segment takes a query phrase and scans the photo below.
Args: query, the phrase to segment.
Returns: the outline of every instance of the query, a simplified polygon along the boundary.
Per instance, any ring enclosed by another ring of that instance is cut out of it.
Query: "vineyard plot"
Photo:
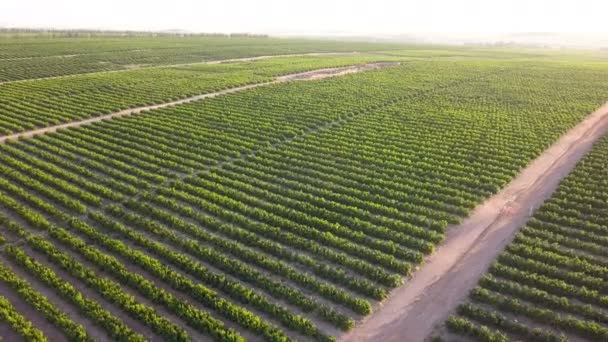
[[[377,50],[408,49],[417,50],[421,47],[400,44],[386,43],[319,41],[304,39],[282,39],[258,37],[228,37],[224,36],[212,37],[199,36],[185,37],[172,36],[158,37],[64,37],[26,37],[14,38],[5,33],[0,33],[0,82],[8,82],[19,80],[34,79],[100,72],[127,70],[157,66],[213,61],[260,56],[318,53],[340,53],[367,52]]]
[[[63,303],[79,310],[111,339],[138,340],[146,339],[195,340],[200,336],[221,341],[257,340],[331,340],[373,310],[375,305],[404,280],[443,238],[446,225],[460,220],[478,203],[497,191],[536,155],[603,101],[607,85],[603,83],[608,69],[541,64],[523,68],[515,63],[490,61],[418,62],[326,80],[275,85],[66,130],[0,146],[0,234],[3,238],[2,262],[6,275],[0,281],[15,285],[25,273],[46,290],[62,294]],[[79,318],[54,319],[68,337],[78,331],[81,341],[91,337],[77,328]],[[100,300],[80,300],[85,290]]]
[[[274,80],[277,76],[319,69],[341,67],[375,61],[395,59],[381,56],[363,56],[335,57],[302,57],[278,58],[247,62],[242,62],[164,67],[108,73],[75,76],[66,78],[41,80],[4,84],[0,84],[0,135],[4,135],[109,114],[130,108],[150,106],[246,85],[263,83]]]

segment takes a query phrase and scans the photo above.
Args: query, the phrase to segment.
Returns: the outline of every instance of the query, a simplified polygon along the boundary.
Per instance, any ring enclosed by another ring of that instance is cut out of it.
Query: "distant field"
[[[481,50],[420,47],[420,51],[402,46],[390,53],[386,44],[314,42],[261,38],[195,38],[124,38],[81,40],[38,38],[0,42],[4,58],[35,57],[68,54],[101,55],[147,47],[146,54],[171,65],[166,56],[193,49],[204,59],[313,51],[373,50],[382,52],[351,55],[290,57],[217,64],[196,64],[77,75],[91,70],[69,64],[68,77],[0,84],[0,136],[8,134],[248,84],[266,82],[281,74],[379,61],[401,61],[399,65],[321,80],[285,82],[99,122],[0,144],[0,335],[6,340],[93,341],[210,341],[331,341],[352,328],[410,276],[444,239],[448,225],[460,222],[474,207],[497,192],[559,137],[607,100],[608,66],[593,58],[560,59],[540,52]],[[578,262],[567,258],[569,252],[549,242],[572,241],[542,228],[526,228],[518,240],[552,250],[540,254],[547,263],[567,262],[582,275],[576,279],[601,287],[602,263],[599,241]],[[586,234],[567,228],[578,239],[599,237],[603,228],[594,225]],[[606,183],[590,169],[590,184],[596,188]],[[17,79],[41,76],[9,68]],[[575,206],[585,214],[596,201]],[[479,326],[459,320],[460,328],[475,329]],[[591,157],[597,167],[602,168],[601,157]],[[601,294],[585,292],[591,299],[601,299]],[[571,191],[572,200],[587,192]]]
[[[116,112],[124,109],[161,103],[237,86],[271,81],[276,76],[322,68],[337,67],[374,61],[404,60],[396,57],[358,55],[354,56],[304,57],[275,58],[248,62],[237,62],[217,64],[202,64],[132,70],[115,73],[103,73],[71,76],[64,78],[0,84],[0,134],[8,134]]]
[[[123,70],[146,66],[168,65],[267,55],[296,54],[324,52],[343,52],[402,49],[405,45],[391,44],[378,44],[355,42],[320,41],[297,39],[202,37],[110,38],[97,37],[87,38],[59,38],[51,39],[44,37],[20,38],[4,38],[0,34],[0,82],[5,81],[47,77],[115,70]]]

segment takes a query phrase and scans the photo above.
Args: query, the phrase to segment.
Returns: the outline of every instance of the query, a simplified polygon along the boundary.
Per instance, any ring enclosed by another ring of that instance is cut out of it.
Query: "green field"
[[[299,39],[202,37],[142,37],[122,38],[118,37],[62,38],[51,39],[37,36],[22,38],[3,37],[0,32],[0,82],[18,80],[117,70],[127,70],[132,68],[189,63],[227,59],[271,55],[336,52],[364,52],[368,51],[402,49],[404,45],[392,44],[376,44],[356,42],[319,41]]]
[[[461,221],[474,207],[504,187],[519,171],[608,98],[608,64],[594,56],[557,56],[554,52],[436,47],[411,47],[386,44],[322,42],[268,38],[114,38],[0,38],[0,75],[16,81],[0,84],[0,136],[248,84],[269,82],[277,75],[377,61],[397,61],[401,64],[327,79],[270,84],[225,95],[102,121],[0,144],[0,334],[5,340],[94,341],[207,341],[332,341],[357,324],[409,276],[444,239],[447,226]],[[601,245],[605,227],[605,141],[560,188],[557,197],[544,206],[508,249],[497,264],[480,286],[499,286],[472,296],[485,304],[470,304],[449,324],[466,333],[498,338],[497,327],[518,337],[549,336],[548,329],[539,334],[499,319],[500,311],[523,310],[498,304],[518,295],[536,304],[533,311],[519,311],[528,319],[550,319],[544,308],[559,309],[595,322],[555,317],[542,323],[595,341],[606,339],[603,303],[605,256]],[[351,50],[376,52],[350,55],[282,57],[246,62],[188,64],[195,61],[271,54]],[[129,63],[153,65],[187,63],[180,66],[157,66],[112,72]],[[37,66],[22,72],[8,57]],[[97,69],[99,58],[116,58],[111,67]],[[549,272],[546,279],[526,277],[525,271]],[[68,63],[60,54],[78,54],[78,62]],[[71,76],[40,80],[34,78],[67,74]],[[577,259],[572,247],[584,250]],[[480,334],[484,324],[495,324]]]
[[[216,64],[201,64],[131,70],[115,73],[98,73],[43,80],[37,80],[0,84],[0,134],[14,133],[115,112],[125,109],[163,103],[202,94],[245,85],[272,81],[275,76],[317,69],[343,66],[376,61],[396,61],[404,59],[385,56],[354,55],[349,56],[276,58],[249,62],[240,62]]]

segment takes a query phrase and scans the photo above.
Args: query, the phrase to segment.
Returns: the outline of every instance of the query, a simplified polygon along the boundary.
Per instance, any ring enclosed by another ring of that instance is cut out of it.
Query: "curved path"
[[[429,336],[435,327],[443,322],[459,303],[465,299],[492,262],[510,241],[521,226],[526,222],[533,212],[557,187],[562,179],[575,167],[577,163],[608,130],[608,102],[565,134],[527,167],[500,192],[475,208],[471,215],[459,225],[449,227],[445,240],[405,285],[395,289],[389,298],[371,315],[350,332],[341,337],[340,342],[369,341],[395,342],[400,341],[414,342],[422,341]]]
[[[3,136],[0,136],[0,143],[12,140],[31,137],[36,135],[53,132],[59,129],[79,126],[112,118],[131,115],[144,111],[162,108],[227,94],[263,86],[297,80],[312,80],[338,76],[353,73],[386,67],[399,64],[398,62],[380,62],[376,63],[369,63],[344,67],[318,69],[310,71],[290,74],[277,77],[272,81],[251,84],[198,95],[178,100],[155,105],[132,108],[104,115],[47,127],[12,134]]]

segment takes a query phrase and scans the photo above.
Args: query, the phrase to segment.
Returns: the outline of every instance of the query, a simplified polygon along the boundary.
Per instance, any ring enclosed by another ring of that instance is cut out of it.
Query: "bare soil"
[[[340,342],[366,341],[406,341],[411,342],[422,341],[429,336],[435,327],[443,322],[459,303],[463,301],[495,258],[513,238],[518,230],[557,187],[562,179],[574,168],[577,163],[608,130],[608,102],[566,133],[527,167],[499,193],[480,204],[462,224],[449,227],[445,240],[406,284],[394,290],[390,297],[377,308],[376,312],[363,321],[352,331],[341,336]]]
[[[150,110],[187,103],[204,99],[237,92],[263,86],[297,80],[315,80],[375,69],[395,65],[400,63],[369,63],[345,67],[320,69],[306,72],[290,74],[277,77],[272,81],[252,84],[226,89],[215,92],[202,94],[178,100],[155,105],[132,108],[104,115],[47,127],[16,133],[10,135],[0,136],[0,144],[9,140],[13,140],[32,137],[38,135],[53,132],[64,128],[75,127],[108,119],[135,114]]]
[[[358,52],[319,52],[317,53],[291,54],[273,55],[268,55],[249,57],[236,58],[210,61],[179,64],[178,65],[206,64],[216,64],[236,62],[243,62],[260,60],[272,58],[292,57],[303,56],[317,56],[332,55],[355,54]]]
[[[401,64],[398,62],[380,62],[376,63],[372,63],[336,68],[331,68],[315,70],[308,72],[298,73],[277,77],[277,81],[281,82],[297,80],[315,80],[338,76],[381,68]]]

